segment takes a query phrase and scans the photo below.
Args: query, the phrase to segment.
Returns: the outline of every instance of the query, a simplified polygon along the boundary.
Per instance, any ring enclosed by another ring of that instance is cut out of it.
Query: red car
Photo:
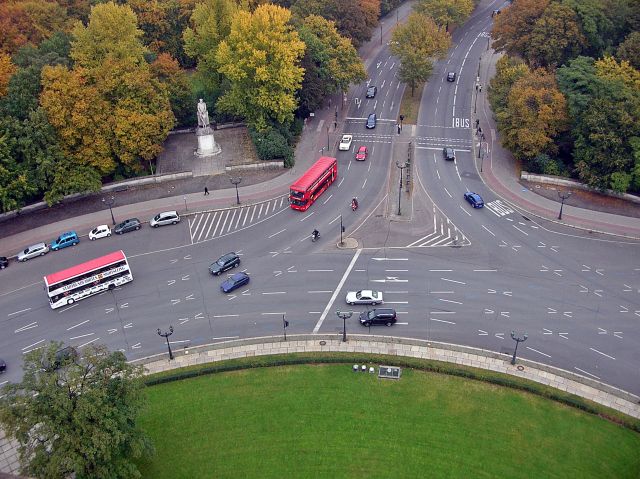
[[[359,161],[363,161],[367,159],[368,155],[368,151],[366,146],[360,146],[355,156],[355,159]]]

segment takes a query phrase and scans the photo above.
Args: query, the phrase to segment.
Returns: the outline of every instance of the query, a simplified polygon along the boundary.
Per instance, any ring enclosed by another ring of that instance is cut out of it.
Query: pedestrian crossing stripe
[[[496,200],[488,203],[485,203],[485,207],[489,208],[493,213],[500,217],[516,212],[508,206],[502,203],[501,200]]]

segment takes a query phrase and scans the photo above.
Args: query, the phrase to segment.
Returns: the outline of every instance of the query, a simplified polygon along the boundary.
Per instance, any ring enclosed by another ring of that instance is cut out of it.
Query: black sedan
[[[250,279],[249,275],[243,272],[239,272],[241,273],[236,273],[231,276],[221,284],[220,289],[225,293],[229,293],[249,283]]]

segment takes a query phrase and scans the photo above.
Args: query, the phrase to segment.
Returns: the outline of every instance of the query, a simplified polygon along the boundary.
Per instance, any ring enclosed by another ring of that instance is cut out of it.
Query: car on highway
[[[443,148],[443,158],[448,161],[454,161],[456,158],[454,149],[450,147],[447,147]]]
[[[361,324],[365,326],[378,325],[382,325],[391,326],[396,323],[397,319],[395,310],[391,308],[378,308],[360,313],[359,320]]]
[[[49,247],[44,243],[38,243],[28,247],[17,255],[17,260],[20,262],[24,262],[37,256],[42,256],[49,252]]]
[[[0,269],[4,269],[9,266],[9,262],[7,258],[3,256],[0,256]]]
[[[6,370],[6,362],[2,359],[0,357],[0,373],[5,372]]]
[[[485,205],[480,195],[474,192],[465,192],[464,195],[465,200],[469,202],[474,208],[481,208]]]
[[[71,231],[62,234],[57,238],[50,244],[50,251],[56,251],[65,248],[69,246],[74,246],[78,244],[80,240],[76,232],[75,231]]]
[[[366,98],[374,98],[376,95],[377,91],[377,87],[375,86],[369,86],[366,91]]]
[[[89,233],[89,239],[93,241],[102,238],[106,237],[110,237],[112,233],[108,225],[99,225],[92,229]]]
[[[152,227],[156,228],[160,226],[169,225],[174,225],[178,223],[181,219],[179,215],[176,211],[168,211],[159,213],[152,218],[149,223]]]
[[[358,291],[352,291],[347,293],[346,298],[346,303],[350,305],[361,304],[374,305],[378,305],[383,303],[383,299],[382,292],[369,290],[360,290]]]
[[[114,231],[117,234],[122,234],[136,230],[139,230],[141,226],[139,219],[135,218],[127,219],[115,226]]]
[[[355,155],[355,160],[361,161],[365,161],[367,159],[368,155],[368,150],[366,146],[360,146],[357,151]]]
[[[448,72],[446,77],[448,82],[455,82],[456,78],[456,73],[454,72]]]
[[[347,151],[351,148],[352,140],[352,135],[346,135],[346,134],[342,136],[342,137],[339,144],[339,150],[342,151]]]
[[[219,275],[223,272],[230,269],[238,266],[241,261],[239,256],[235,252],[231,252],[221,256],[220,258],[210,265],[209,270],[212,275]]]
[[[221,284],[220,287],[223,293],[229,293],[249,283],[250,279],[249,275],[243,272],[239,272],[232,275]]]
[[[371,113],[368,117],[366,123],[366,128],[369,129],[374,129],[376,125],[377,118],[375,113]]]

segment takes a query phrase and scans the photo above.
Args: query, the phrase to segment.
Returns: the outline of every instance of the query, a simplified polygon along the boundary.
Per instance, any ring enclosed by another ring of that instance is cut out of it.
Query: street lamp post
[[[326,126],[327,140],[327,151],[331,150],[330,149],[330,144],[329,129],[329,125]]]
[[[183,195],[183,199],[185,206],[185,211],[188,211],[187,200],[186,195]]]
[[[561,200],[561,206],[558,218],[560,221],[562,218],[562,216],[564,201],[570,197],[572,193],[570,192],[558,192],[558,195]]]
[[[380,22],[380,45],[382,45],[382,40],[383,32],[382,28],[383,22]]]
[[[477,103],[478,95],[479,85],[480,84],[476,83],[475,88],[476,93],[475,97],[474,108],[474,115],[476,114],[477,110]]]
[[[483,170],[483,162],[485,155],[485,151],[486,150],[482,149],[482,142],[480,146],[481,148],[481,161],[480,170],[481,174]]]
[[[231,177],[230,180],[231,183],[235,186],[236,192],[237,205],[240,205],[239,195],[238,188],[238,184],[240,184],[242,180],[242,177],[237,177],[235,178]]]
[[[340,246],[343,246],[344,244],[343,238],[343,234],[345,230],[344,225],[343,227],[342,215],[340,215]]]
[[[157,334],[160,336],[165,338],[167,343],[169,355],[169,359],[172,360],[174,359],[168,338],[173,332],[174,331],[172,326],[170,325],[169,331],[167,332],[162,332],[159,327],[157,330]]]
[[[521,342],[525,342],[528,337],[529,336],[525,333],[521,336],[516,336],[514,331],[511,331],[511,337],[515,342],[516,340],[516,344],[511,362],[512,366],[516,364],[516,357],[518,345]]]
[[[102,198],[102,202],[108,206],[109,207],[112,219],[112,223],[115,227],[116,222],[113,214],[112,207],[114,205],[115,201],[115,196],[110,196],[112,197],[106,198],[108,199]]]
[[[342,340],[343,342],[347,342],[346,329],[346,319],[350,318],[353,314],[353,312],[351,311],[338,311],[340,310],[336,311],[337,316],[343,319],[343,336]]]
[[[398,204],[398,210],[397,214],[401,216],[401,195],[403,180],[403,170],[407,167],[407,163],[402,163],[396,162],[396,166],[400,169],[400,176]]]

